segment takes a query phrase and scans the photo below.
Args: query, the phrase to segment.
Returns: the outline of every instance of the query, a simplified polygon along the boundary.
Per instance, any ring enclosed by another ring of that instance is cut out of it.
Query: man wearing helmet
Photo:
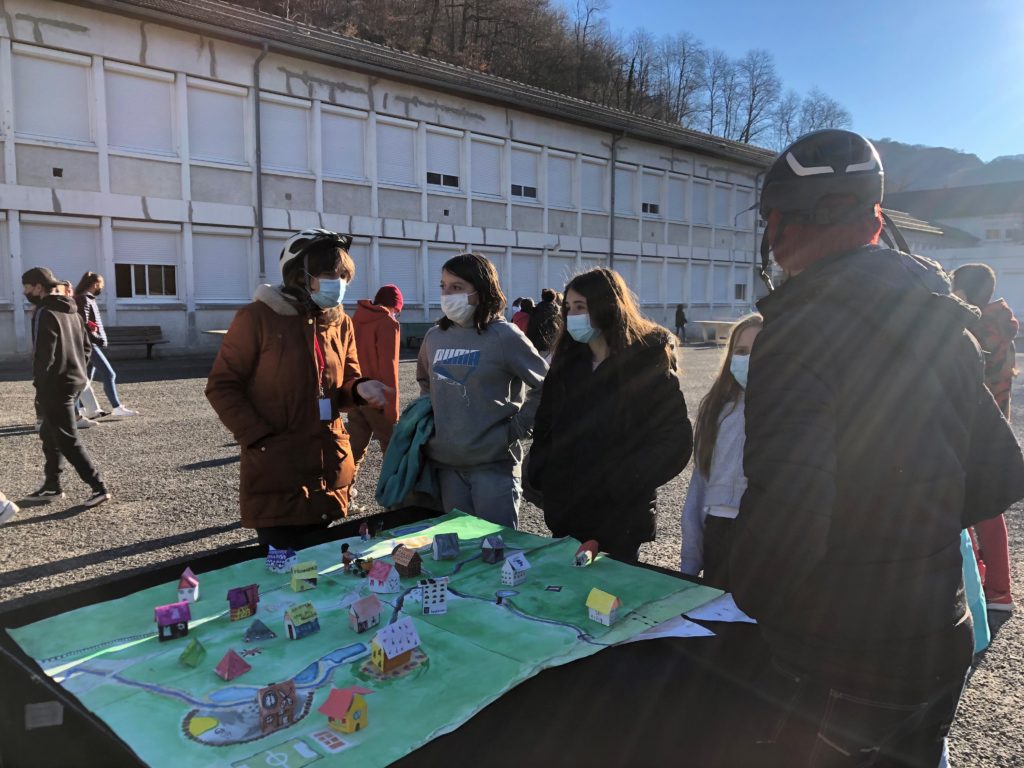
[[[873,145],[849,131],[827,130],[806,135],[782,152],[766,174],[759,208],[767,224],[762,250],[766,274],[769,251],[789,278],[758,305],[765,323],[753,349],[746,398],[745,470],[749,486],[742,500],[730,566],[736,603],[757,620],[774,658],[763,692],[776,707],[757,740],[766,753],[763,764],[937,766],[973,654],[972,632],[962,586],[959,538],[963,526],[1000,513],[1024,495],[1024,461],[1012,433],[984,387],[979,351],[964,331],[976,315],[950,293],[946,274],[933,262],[877,245],[882,224],[883,169]]]
[[[381,383],[361,377],[352,322],[341,307],[346,287],[356,271],[348,252],[352,238],[322,229],[309,229],[292,236],[282,250],[280,263],[283,281],[279,286],[260,285],[252,303],[240,309],[223,341],[209,377],[206,394],[215,411],[241,446],[240,508],[243,527],[255,528],[261,545],[297,549],[315,542],[317,533],[347,513],[355,468],[341,412],[360,404],[383,408],[390,390]]]

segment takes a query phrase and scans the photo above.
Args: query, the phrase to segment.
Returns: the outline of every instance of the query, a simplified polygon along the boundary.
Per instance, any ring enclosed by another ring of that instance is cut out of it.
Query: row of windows
[[[507,143],[491,137],[429,127],[421,149],[416,122],[379,117],[371,137],[369,113],[321,104],[319,122],[314,119],[313,101],[262,94],[260,127],[263,165],[267,170],[304,174],[318,172],[328,178],[368,181],[372,173],[367,153],[372,141],[378,183],[481,196],[564,208],[608,212],[610,197],[608,161],[554,150],[545,155],[540,147]],[[178,136],[174,74],[105,61],[101,79],[108,146],[113,150],[180,158],[184,138],[192,160],[249,166],[248,89],[190,77],[186,78],[187,137]],[[13,65],[15,131],[18,136],[90,145],[95,143],[92,94],[97,85],[90,58],[15,43]],[[621,163],[615,170],[615,212],[727,227],[753,228],[753,217],[745,213],[753,201],[753,190]]]

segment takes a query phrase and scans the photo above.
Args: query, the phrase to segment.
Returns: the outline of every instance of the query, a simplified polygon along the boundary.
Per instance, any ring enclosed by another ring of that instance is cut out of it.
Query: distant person
[[[981,310],[981,317],[968,327],[982,349],[985,359],[985,383],[1006,419],[1010,417],[1012,380],[1016,374],[1014,340],[1019,330],[1019,323],[1005,299],[992,300],[995,289],[995,273],[987,264],[967,264],[956,269],[953,274],[953,294]],[[1012,593],[1007,529],[1004,515],[979,521],[974,527],[985,567],[984,592],[988,610],[1011,612],[1014,608]]]
[[[556,303],[557,294],[552,288],[544,288],[541,293],[541,299],[530,315],[526,332],[527,337],[542,356],[550,362],[550,357],[562,328],[562,320],[560,304]]]
[[[426,446],[426,456],[437,469],[445,512],[457,509],[505,526],[517,527],[521,494],[522,440],[529,439],[547,365],[527,339],[502,318],[505,301],[494,264],[478,253],[463,253],[448,260],[441,269],[441,308],[444,315],[425,335],[419,351],[417,374],[421,395],[429,395],[433,408],[435,433]]]
[[[729,591],[728,567],[735,521],[747,482],[743,470],[743,449],[745,440],[744,397],[752,346],[762,326],[762,316],[754,314],[738,320],[733,327],[718,376],[700,404],[694,428],[695,463],[682,512],[682,527],[681,571],[695,577],[703,571],[703,580],[711,586]]]
[[[42,486],[27,497],[33,501],[47,502],[64,497],[60,476],[66,459],[90,488],[92,493],[81,505],[89,509],[110,500],[111,495],[101,476],[92,463],[79,439],[74,410],[76,400],[87,382],[86,361],[90,348],[83,321],[72,298],[65,295],[60,283],[48,268],[34,267],[22,275],[23,292],[29,301],[37,305],[38,316],[33,363],[33,381],[42,418],[40,430],[44,456],[44,481]]]
[[[519,301],[519,310],[514,313],[512,317],[512,322],[525,334],[527,333],[530,317],[534,309],[534,303],[532,299],[528,298],[521,298]]]
[[[392,391],[383,410],[367,405],[354,407],[348,414],[348,428],[351,440],[353,458],[358,472],[371,438],[376,437],[382,454],[386,453],[394,426],[399,417],[399,380],[400,329],[399,318],[404,302],[402,292],[395,284],[381,286],[372,302],[364,299],[359,301],[353,319],[357,351],[362,375],[381,382]]]
[[[103,351],[108,342],[99,308],[96,299],[104,290],[104,278],[96,272],[85,272],[74,291],[74,298],[79,311],[85,321],[87,332],[93,349],[89,361],[89,373],[90,381],[97,373],[103,384],[105,393],[112,409],[109,415],[118,418],[125,418],[138,415],[137,411],[126,408],[121,402],[116,385],[116,373]],[[100,411],[83,412],[84,418],[93,419],[104,414]]]
[[[685,311],[686,305],[684,304],[678,304],[675,313],[675,328],[677,336],[681,342],[685,342],[686,338],[685,331],[685,327],[687,323],[687,319]]]
[[[261,547],[302,549],[314,541],[332,522],[346,516],[355,469],[350,441],[341,412],[365,404],[384,410],[390,393],[384,384],[361,376],[353,326],[342,305],[346,288],[356,273],[348,251],[353,238],[323,229],[308,229],[291,236],[281,251],[282,285],[257,287],[254,301],[239,310],[221,344],[205,392],[215,412],[241,445],[240,510],[243,527],[255,529]]]
[[[576,276],[567,286],[563,315],[564,329],[553,354],[551,371],[544,383],[528,465],[530,486],[543,496],[544,519],[553,536],[598,541],[600,550],[623,562],[637,563],[641,543],[655,540],[657,489],[680,473],[691,457],[692,437],[670,332],[643,318],[623,278],[611,269],[597,268]]]

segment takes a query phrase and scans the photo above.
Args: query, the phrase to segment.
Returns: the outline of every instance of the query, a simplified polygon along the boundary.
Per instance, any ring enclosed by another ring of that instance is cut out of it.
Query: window
[[[400,243],[390,243],[380,242],[379,247],[379,265],[381,282],[388,282],[397,285],[403,294],[404,300],[407,304],[420,304],[422,300],[418,279],[420,250],[418,246]],[[440,280],[439,273],[436,280]]]
[[[666,302],[671,305],[685,302],[686,297],[685,284],[685,262],[674,260],[668,260],[667,267],[667,275],[665,295]]]
[[[747,284],[735,284],[734,300],[739,301],[746,301],[747,297]]]
[[[1008,240],[1020,240],[1022,237],[1022,233],[1024,233],[1024,230],[1017,228],[1019,229],[1007,229],[1005,232],[1005,238]]]
[[[107,62],[105,76],[108,142],[111,148],[171,155],[176,153],[174,134],[174,79],[171,74]]]
[[[428,272],[426,277],[428,289],[427,293],[430,303],[436,305],[440,303],[440,284],[442,267],[446,261],[459,254],[459,250],[447,245],[430,243],[428,247]],[[500,261],[495,261],[500,271]]]
[[[353,243],[349,250],[349,254],[353,261],[355,268],[355,273],[354,277],[346,288],[344,303],[350,305],[354,305],[361,299],[372,299],[373,295],[370,288],[370,246],[367,238],[362,241]]]
[[[416,186],[416,132],[411,126],[377,122],[377,178],[386,183]]]
[[[711,224],[710,219],[708,217],[708,196],[710,192],[707,184],[702,181],[695,181],[693,184],[693,220],[695,224]]]
[[[547,158],[547,200],[549,205],[568,208],[574,207],[573,177],[574,163],[573,158],[554,154],[549,154]]]
[[[642,213],[654,216],[660,216],[661,210],[662,186],[663,175],[645,172],[644,171],[642,181]]]
[[[636,261],[635,257],[616,254],[614,262],[614,268],[621,276],[631,290],[635,290],[636,280]]]
[[[427,184],[452,189],[460,189],[460,158],[461,140],[459,136],[429,131],[426,138],[426,178]]]
[[[985,240],[996,240],[1001,239],[1001,229],[986,229],[985,234]]]
[[[309,157],[310,111],[309,102],[279,100],[275,97],[271,98],[264,96],[261,100],[260,116],[262,160],[266,168],[288,171],[308,172],[312,169]]]
[[[176,267],[165,265],[115,264],[115,274],[116,294],[117,298],[154,297],[177,297],[176,274]]]
[[[245,89],[189,78],[187,94],[190,156],[194,159],[239,164],[246,163],[245,138]]]
[[[707,303],[707,282],[709,266],[705,263],[694,263],[690,269],[691,277],[691,301],[694,303]]]
[[[642,259],[641,272],[641,299],[644,304],[656,304],[660,303],[660,291],[662,280],[661,272],[662,266],[661,260],[649,259]]]
[[[605,179],[607,175],[607,164],[602,162],[584,159],[580,183],[580,187],[583,198],[583,207],[590,211],[608,211],[608,197],[605,191]]]
[[[538,165],[539,153],[535,151],[521,148],[513,148],[512,152],[511,183],[511,195],[515,198],[530,200],[538,200]]]
[[[292,233],[273,230],[264,230],[264,258],[265,278],[259,282],[265,282],[271,285],[279,285],[282,281],[282,274],[280,268],[280,257],[282,249]]]
[[[32,266],[44,264],[52,270],[58,279],[71,281],[75,285],[86,271],[99,271],[99,223],[98,219],[47,217],[36,217],[30,214],[23,214],[21,228],[22,263],[26,269]]]
[[[730,267],[725,265],[715,265],[713,273],[713,286],[712,299],[715,304],[722,304],[728,302],[728,285],[730,281]]]
[[[575,255],[566,255],[564,253],[557,255],[549,254],[548,259],[547,277],[545,287],[549,287],[553,289],[557,292],[563,291],[565,286],[570,280],[575,272]]]
[[[618,166],[616,170],[615,177],[615,213],[635,214],[636,210],[634,195],[634,180],[636,175],[635,168]]]
[[[193,242],[193,261],[194,265],[195,297],[198,301],[220,302],[247,302],[252,294],[249,267],[250,257],[250,234],[248,230],[220,228],[194,227]]]
[[[116,293],[117,298],[156,297],[177,297],[176,275],[181,230],[175,225],[149,225],[145,228],[123,224],[115,225],[113,233],[113,254],[115,263]]]
[[[682,177],[669,176],[667,183],[668,211],[668,217],[673,220],[682,221],[688,221],[687,200],[686,192],[687,186],[687,179]]]
[[[324,176],[361,179],[366,177],[364,154],[365,148],[366,117],[337,112],[322,106],[321,119],[321,149],[323,172]]]
[[[94,140],[91,125],[91,60],[87,57],[45,50],[14,43],[12,60],[15,132],[23,136],[36,136],[73,142],[90,143]]]
[[[736,221],[736,226],[742,229],[749,230],[753,229],[754,223],[753,215],[755,209],[751,209],[754,202],[754,194],[751,188],[737,187],[735,193],[736,211],[739,215]]]
[[[540,252],[518,251],[513,251],[511,265],[511,272],[509,282],[509,292],[510,300],[520,296],[532,298],[535,302],[539,301],[542,259]]]
[[[731,198],[731,188],[716,185],[714,191],[715,198],[714,209],[714,222],[716,226],[725,227],[729,227],[733,226],[732,210],[730,202]]]
[[[471,144],[472,186],[473,194],[501,197],[502,192],[501,176],[502,158],[502,144],[488,141],[474,137]]]

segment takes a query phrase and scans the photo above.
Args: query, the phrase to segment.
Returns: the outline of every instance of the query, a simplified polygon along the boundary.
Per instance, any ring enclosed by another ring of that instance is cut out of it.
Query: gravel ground
[[[138,418],[104,422],[84,433],[84,442],[112,489],[114,501],[88,512],[77,506],[89,492],[70,468],[64,474],[67,500],[25,509],[12,522],[0,527],[0,608],[40,599],[82,582],[106,578],[168,560],[256,541],[237,521],[238,452],[231,435],[222,427],[202,394],[211,358],[171,357],[156,361],[117,359],[121,397],[128,406],[142,411]],[[952,757],[963,766],[1018,766],[1024,763],[1020,735],[1024,727],[1024,690],[1021,685],[1023,645],[1020,614],[1004,619],[988,652],[981,657],[961,705],[952,740]],[[42,456],[33,425],[33,392],[26,363],[0,368],[0,490],[18,501],[42,482]],[[690,474],[690,468],[660,491],[659,540],[644,546],[640,558],[665,567],[678,568],[680,541],[678,518]],[[691,346],[684,351],[684,391],[692,414],[716,373],[720,352]],[[380,462],[379,449],[373,444],[358,482],[362,501],[372,499]],[[1021,553],[1024,530],[1020,504],[1007,513],[1012,552]],[[521,515],[522,529],[547,535],[540,510],[526,504]],[[414,360],[406,360],[400,367],[402,394],[408,400],[416,391]],[[1013,568],[1016,593],[1022,596],[1022,556],[1016,554]],[[1013,422],[1019,438],[1024,424],[1018,407]]]

